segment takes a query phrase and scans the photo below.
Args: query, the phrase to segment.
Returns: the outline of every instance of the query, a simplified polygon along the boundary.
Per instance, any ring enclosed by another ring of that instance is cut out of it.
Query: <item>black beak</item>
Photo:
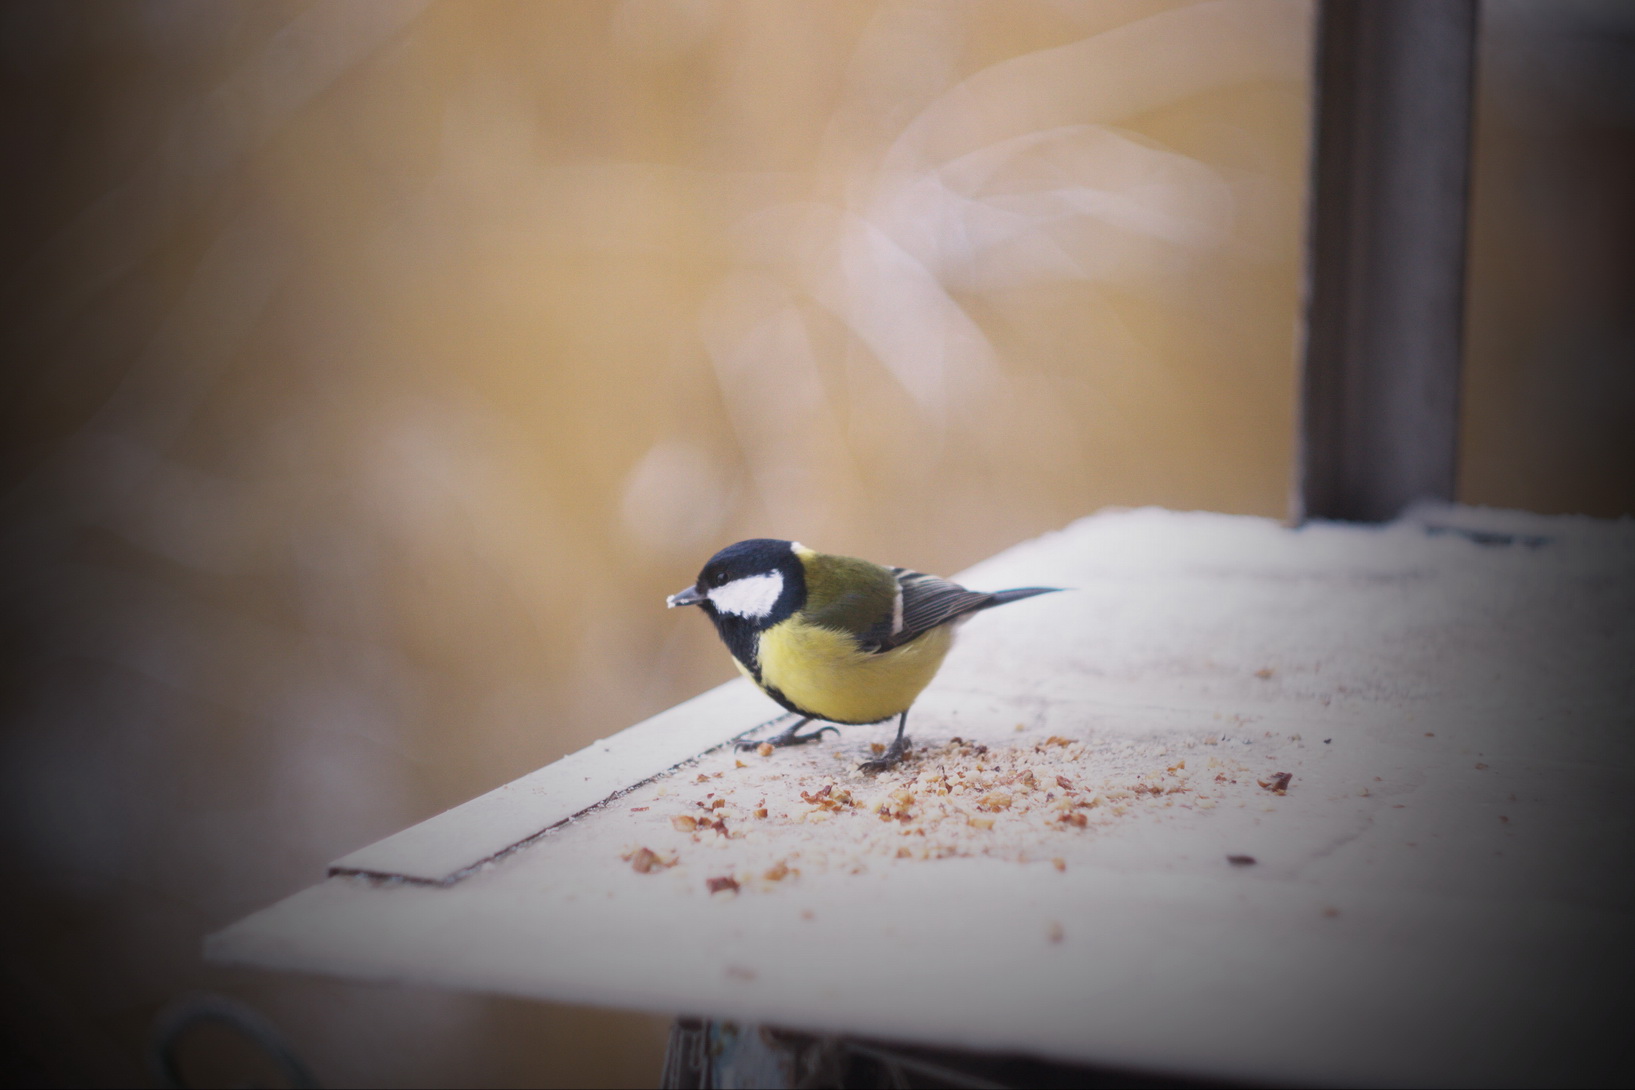
[[[697,605],[706,600],[704,595],[699,594],[696,587],[689,587],[668,597],[666,605],[670,608],[675,608],[681,606]]]

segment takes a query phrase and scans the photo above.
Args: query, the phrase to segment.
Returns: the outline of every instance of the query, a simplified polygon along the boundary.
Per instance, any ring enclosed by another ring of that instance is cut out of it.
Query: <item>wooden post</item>
[[[1416,499],[1453,499],[1455,490],[1476,14],[1476,0],[1321,0],[1318,14],[1311,203],[1309,211],[1301,420],[1292,519],[1390,520]]]

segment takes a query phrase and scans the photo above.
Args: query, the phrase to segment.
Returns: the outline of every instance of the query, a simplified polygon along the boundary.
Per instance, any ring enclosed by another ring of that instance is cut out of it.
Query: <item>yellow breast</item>
[[[780,690],[789,701],[822,719],[855,724],[878,722],[906,711],[935,675],[953,642],[952,626],[940,626],[899,647],[877,654],[861,651],[846,633],[797,622],[793,617],[760,633],[758,651],[763,682]]]

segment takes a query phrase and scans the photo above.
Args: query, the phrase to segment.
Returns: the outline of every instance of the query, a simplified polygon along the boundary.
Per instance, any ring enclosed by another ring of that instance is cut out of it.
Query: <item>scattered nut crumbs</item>
[[[806,873],[863,873],[870,857],[903,865],[966,855],[1046,863],[1063,872],[1073,854],[1050,851],[1061,839],[1095,836],[1131,819],[1170,821],[1223,804],[1244,806],[1258,783],[1267,790],[1286,790],[1294,774],[1277,772],[1261,782],[1227,752],[1207,759],[1208,795],[1197,793],[1206,780],[1194,780],[1185,752],[1205,743],[1203,736],[1132,739],[1114,736],[1073,739],[1053,734],[1040,741],[1026,735],[1011,745],[989,746],[959,738],[920,746],[897,768],[875,777],[856,772],[859,744],[794,750],[777,764],[743,767],[731,754],[707,755],[685,773],[687,779],[654,785],[650,799],[680,792],[677,801],[692,812],[667,816],[675,842],[624,856],[640,874],[678,865],[675,850],[685,842],[710,860],[688,858],[691,866],[738,875],[711,879],[695,871],[685,881],[705,881],[710,892],[770,892]],[[691,785],[725,777],[731,778],[699,797],[685,798]],[[735,802],[729,797],[739,790],[765,796],[752,804]]]
[[[758,755],[764,758],[773,755],[776,748],[768,742],[763,741],[755,748]]]

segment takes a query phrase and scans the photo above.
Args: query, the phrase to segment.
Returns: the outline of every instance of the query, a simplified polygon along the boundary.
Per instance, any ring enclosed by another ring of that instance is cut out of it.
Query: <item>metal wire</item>
[[[190,1030],[204,1023],[216,1023],[234,1030],[271,1057],[286,1077],[290,1086],[304,1090],[316,1090],[320,1085],[272,1023],[245,1005],[221,995],[201,993],[183,997],[166,1007],[156,1018],[150,1039],[149,1062],[152,1073],[161,1086],[183,1090],[189,1088],[180,1069],[179,1052],[182,1039]]]

